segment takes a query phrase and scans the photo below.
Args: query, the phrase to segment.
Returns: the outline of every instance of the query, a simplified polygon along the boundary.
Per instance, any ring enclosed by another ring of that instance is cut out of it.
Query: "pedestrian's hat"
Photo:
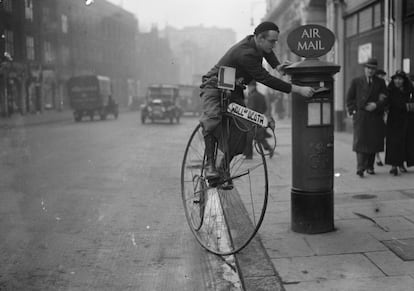
[[[261,23],[255,28],[254,33],[254,35],[257,35],[263,32],[267,31],[271,31],[271,30],[279,32],[279,30],[278,26],[274,23],[269,21],[266,21]]]
[[[365,64],[364,62],[364,65],[365,67],[372,68],[376,69],[378,65],[378,63],[377,59],[373,58],[369,58]]]
[[[393,76],[391,78],[393,79],[397,77],[399,77],[403,79],[406,79],[407,77],[406,73],[405,72],[401,70],[397,70]]]
[[[382,69],[378,69],[376,72],[377,75],[386,75],[386,72]]]

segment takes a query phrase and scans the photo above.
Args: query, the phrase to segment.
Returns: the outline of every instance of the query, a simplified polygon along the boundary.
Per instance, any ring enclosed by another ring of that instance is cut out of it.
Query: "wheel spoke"
[[[242,155],[234,157],[230,165],[230,172],[220,182],[217,188],[211,187],[203,177],[204,157],[204,141],[200,125],[193,132],[186,148],[182,165],[181,179],[183,204],[190,228],[199,243],[210,252],[221,255],[233,254],[246,246],[256,233],[263,219],[267,203],[268,188],[267,169],[262,149],[259,144],[260,154],[253,160],[246,161]],[[234,188],[230,190],[222,190],[219,185],[229,181],[233,182]]]

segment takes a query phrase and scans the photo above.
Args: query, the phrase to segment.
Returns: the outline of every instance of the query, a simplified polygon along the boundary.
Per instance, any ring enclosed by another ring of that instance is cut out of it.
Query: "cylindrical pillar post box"
[[[333,113],[333,75],[339,71],[340,66],[315,59],[308,59],[290,66],[285,70],[291,77],[292,83],[296,85],[313,87],[317,90],[313,97],[307,98],[297,94],[293,94],[292,99],[292,179],[291,202],[291,226],[293,231],[303,233],[322,233],[334,230],[333,209],[334,205],[333,194],[333,159],[334,147],[333,122],[334,118]]]

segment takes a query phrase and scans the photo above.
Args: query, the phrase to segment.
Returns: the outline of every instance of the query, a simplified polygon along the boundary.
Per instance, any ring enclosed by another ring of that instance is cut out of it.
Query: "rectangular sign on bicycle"
[[[220,66],[218,73],[218,88],[221,89],[230,90],[234,90],[235,88],[235,84],[236,72],[235,68],[232,67]]]
[[[234,115],[254,123],[262,127],[267,127],[268,125],[268,121],[266,116],[260,113],[235,103],[230,103],[228,107],[228,112]]]

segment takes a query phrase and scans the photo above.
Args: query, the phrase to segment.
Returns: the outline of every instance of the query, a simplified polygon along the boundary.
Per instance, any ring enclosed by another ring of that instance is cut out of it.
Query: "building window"
[[[49,25],[50,19],[50,9],[47,7],[43,7],[42,10],[42,20],[43,24],[47,25],[48,23]]]
[[[13,31],[7,30],[6,28],[5,33],[5,53],[8,53],[12,58],[14,55],[14,36]]]
[[[67,65],[69,64],[70,56],[70,51],[68,47],[64,46],[62,46],[61,52],[62,60],[62,64]]]
[[[52,44],[48,41],[45,41],[44,44],[44,59],[46,63],[50,63],[54,61],[54,56]]]
[[[12,12],[12,0],[3,0],[3,4],[4,10],[8,12]],[[1,4],[1,0],[0,2]]]
[[[381,26],[382,24],[382,20],[381,5],[382,4],[379,3],[375,4],[373,9],[374,15],[374,21],[373,26],[376,27]]]
[[[62,14],[61,17],[61,28],[63,33],[68,33],[68,17],[64,14]]]
[[[357,34],[357,23],[358,17],[357,19],[357,14],[354,14],[345,19],[346,25],[346,36],[349,37],[354,35]]]
[[[406,16],[408,16],[414,14],[414,2],[411,0],[404,0],[405,4],[404,11]]]
[[[33,5],[32,0],[25,0],[25,17],[27,20],[31,20],[32,22],[33,18]]]
[[[372,8],[371,6],[359,12],[359,24],[358,22],[359,33],[367,31],[371,29],[372,29],[373,21],[372,22],[373,17],[372,12]]]
[[[34,38],[30,36],[26,36],[26,54],[27,60],[34,60],[35,58],[34,40]]]

